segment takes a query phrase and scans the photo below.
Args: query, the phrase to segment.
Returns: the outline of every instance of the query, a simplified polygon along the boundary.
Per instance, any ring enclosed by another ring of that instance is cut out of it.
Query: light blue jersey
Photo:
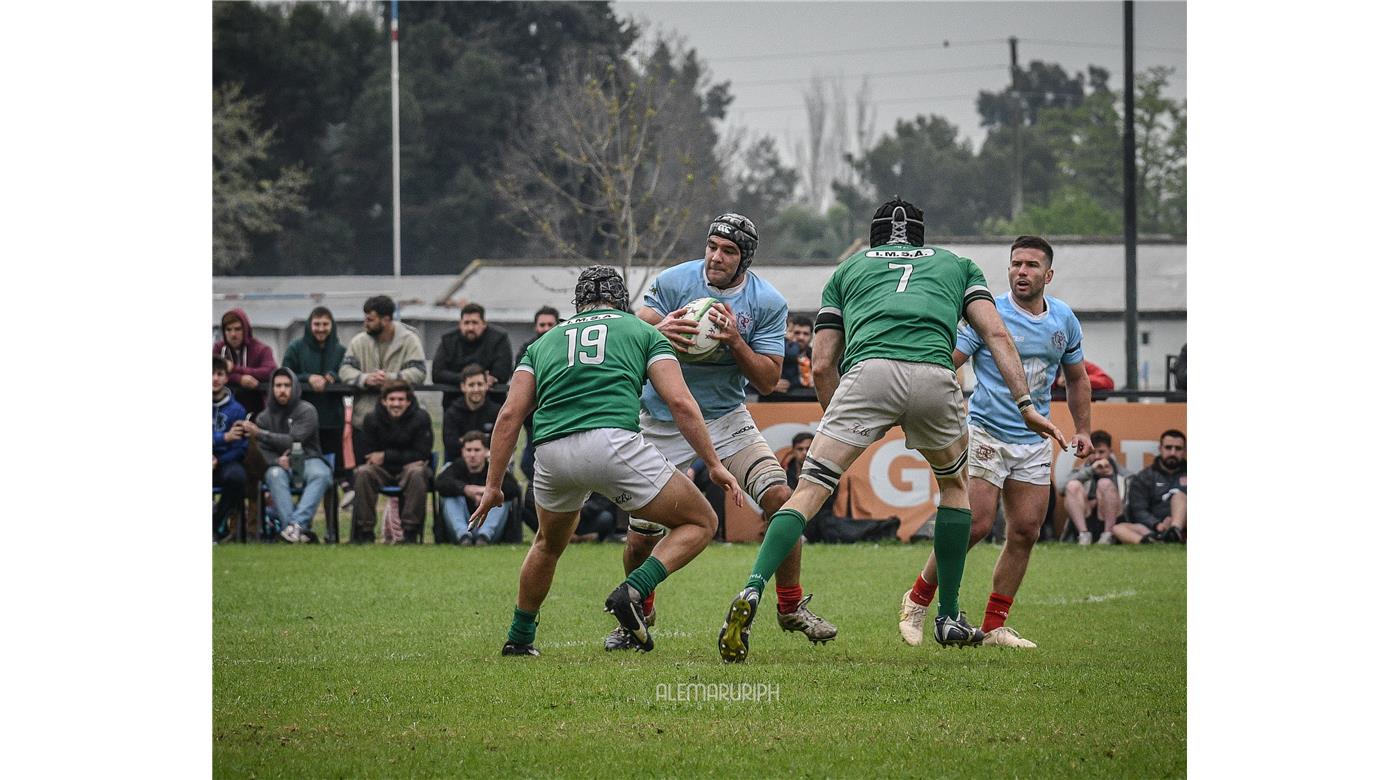
[[[1033,315],[1020,308],[1007,292],[995,298],[995,305],[1019,352],[1032,400],[1038,412],[1048,417],[1051,389],[1062,365],[1073,365],[1084,361],[1081,326],[1070,307],[1056,298],[1045,296],[1046,311],[1040,315]],[[971,421],[1004,443],[1030,444],[1043,440],[1027,428],[990,351],[972,328],[964,322],[958,329],[955,350],[970,357],[977,381],[969,407]]]
[[[705,262],[703,258],[672,266],[658,275],[644,296],[644,305],[664,316],[698,298],[714,297],[734,311],[739,332],[755,353],[780,357],[784,355],[787,312],[787,302],[773,286],[749,269],[743,283],[736,288],[722,291],[709,285],[705,276]],[[721,345],[706,362],[681,363],[684,378],[705,419],[713,420],[741,406],[744,401],[746,380],[727,346]],[[672,421],[671,412],[649,381],[642,391],[641,402],[646,411],[658,420]]]

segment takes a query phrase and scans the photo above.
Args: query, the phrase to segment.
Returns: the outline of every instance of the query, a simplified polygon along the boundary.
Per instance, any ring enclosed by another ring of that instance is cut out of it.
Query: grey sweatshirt
[[[306,457],[322,457],[319,440],[319,416],[314,406],[301,399],[302,388],[291,368],[280,367],[273,374],[273,382],[279,376],[288,376],[292,381],[292,394],[288,404],[283,405],[276,403],[270,383],[265,408],[254,421],[264,431],[257,439],[257,444],[266,461],[272,465],[281,455],[290,451],[294,442],[300,441]]]

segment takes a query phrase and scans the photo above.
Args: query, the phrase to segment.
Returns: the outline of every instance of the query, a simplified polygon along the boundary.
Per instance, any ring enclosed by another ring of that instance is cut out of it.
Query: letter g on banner
[[[890,506],[899,508],[916,506],[930,501],[930,480],[932,476],[927,464],[919,453],[906,447],[904,438],[889,440],[878,445],[870,461],[870,484],[879,499]],[[891,480],[890,471],[896,460],[904,456],[915,461],[916,465],[899,469],[899,478],[907,487],[897,485]]]

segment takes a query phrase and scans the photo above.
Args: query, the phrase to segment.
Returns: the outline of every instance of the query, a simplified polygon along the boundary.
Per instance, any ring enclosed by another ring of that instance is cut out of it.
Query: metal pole
[[[400,292],[401,258],[400,183],[399,86],[398,51],[398,0],[392,0],[390,29],[391,41],[391,93],[392,115],[392,166],[393,188],[392,204],[393,210],[393,264],[396,292]]]
[[[1011,95],[1014,102],[1013,115],[1013,144],[1014,148],[1013,171],[1013,185],[1011,215],[1014,220],[1021,212],[1023,208],[1021,128],[1022,122],[1022,95],[1019,89],[1017,46],[1017,38],[1013,36],[1009,38],[1011,60]]]
[[[1124,0],[1124,140],[1123,144],[1124,178],[1125,305],[1125,336],[1127,380],[1126,389],[1139,390],[1137,282],[1137,215],[1135,147],[1135,111],[1133,1]]]

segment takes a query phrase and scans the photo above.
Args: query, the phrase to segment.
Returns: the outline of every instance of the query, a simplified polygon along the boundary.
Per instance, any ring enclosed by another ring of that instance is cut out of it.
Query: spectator
[[[1089,378],[1091,392],[1110,391],[1114,390],[1116,386],[1115,381],[1100,367],[1087,360],[1081,361]],[[1064,372],[1060,372],[1052,386],[1052,400],[1066,400],[1065,379]]]
[[[1186,494],[1187,488],[1186,435],[1179,430],[1169,429],[1159,437],[1159,454],[1151,465],[1129,479],[1127,518],[1114,526],[1114,535],[1122,544],[1133,544],[1155,542],[1184,542],[1187,518]]]
[[[342,383],[356,386],[353,414],[353,425],[357,440],[362,435],[366,417],[379,409],[383,389],[390,381],[401,381],[409,386],[422,383],[426,376],[423,347],[418,333],[408,325],[393,319],[395,304],[391,298],[382,295],[369,298],[364,305],[364,331],[355,335],[350,341],[338,374]],[[354,449],[358,459],[369,451],[356,442]]]
[[[523,356],[526,349],[531,344],[550,330],[557,326],[560,318],[558,310],[550,306],[543,306],[534,314],[534,333],[520,348],[515,357],[515,365],[518,365]]]
[[[230,366],[228,382],[232,385],[235,398],[248,412],[255,413],[263,408],[263,396],[259,388],[260,383],[269,381],[277,365],[273,349],[255,338],[247,315],[241,308],[233,308],[221,317],[221,327],[223,338],[214,344],[213,353],[226,359]]]
[[[448,524],[460,545],[483,545],[498,541],[514,501],[520,497],[521,491],[513,475],[507,470],[502,485],[505,502],[489,511],[481,527],[475,533],[468,528],[468,519],[479,504],[486,480],[489,451],[486,436],[480,431],[468,431],[461,439],[460,456],[436,478],[437,489],[442,498],[442,509]]]
[[[317,412],[320,452],[324,454],[336,453],[340,449],[343,420],[343,408],[340,396],[324,393],[325,386],[339,382],[338,372],[347,350],[339,341],[334,317],[328,308],[319,305],[311,311],[301,337],[290,344],[283,358],[283,366],[292,370],[298,381],[308,383],[312,391],[303,393],[302,398],[313,406]]]
[[[785,338],[784,355],[780,376],[775,384],[773,392],[764,396],[760,396],[760,400],[780,399],[799,388],[812,388],[811,366],[813,323],[810,318],[798,315],[788,316]]]
[[[274,371],[266,407],[253,422],[238,423],[245,435],[254,437],[265,463],[270,464],[264,475],[271,496],[274,514],[282,523],[282,539],[294,543],[303,543],[315,540],[310,528],[317,508],[332,480],[331,467],[323,460],[318,429],[318,413],[313,405],[301,399],[301,387],[292,368],[282,367]],[[292,500],[293,481],[303,483],[301,499],[294,507]]]
[[[489,438],[501,406],[486,397],[489,384],[488,374],[480,365],[473,363],[465,367],[461,372],[460,383],[463,395],[446,407],[443,415],[442,430],[445,458],[459,453],[464,440],[463,436],[472,430],[485,434],[489,449]]]
[[[1104,525],[1098,539],[1098,544],[1111,544],[1113,537],[1112,529],[1122,512],[1123,485],[1126,475],[1112,455],[1112,437],[1105,431],[1100,430],[1091,432],[1090,439],[1094,449],[1080,468],[1072,473],[1064,491],[1066,513],[1078,533],[1078,544],[1087,545],[1093,541],[1093,535],[1085,522],[1089,512],[1095,512]]]
[[[1182,392],[1187,391],[1187,344],[1184,343],[1182,348],[1173,367],[1173,375],[1175,390]]]
[[[462,307],[457,329],[444,335],[433,357],[433,382],[437,384],[455,385],[459,380],[462,369],[471,362],[485,367],[489,374],[488,387],[508,382],[513,369],[509,338],[503,330],[487,325],[483,307],[475,303],[468,303]],[[444,409],[461,396],[457,392],[443,392]]]
[[[373,542],[379,489],[392,482],[402,487],[400,506],[403,533],[406,538],[420,537],[426,510],[426,495],[431,477],[428,467],[432,446],[432,422],[427,412],[420,408],[408,383],[401,379],[390,379],[383,386],[380,403],[364,420],[362,440],[366,449],[363,464],[355,469],[352,544]]]
[[[595,492],[590,494],[580,511],[580,519],[571,538],[571,543],[581,543],[623,540],[616,535],[618,513],[621,511],[619,507],[602,495]]]
[[[543,306],[536,313],[534,319],[534,335],[522,345],[516,356],[515,363],[519,364],[524,355],[525,351],[533,342],[558,325],[560,315],[557,309],[549,306]],[[526,437],[525,444],[521,456],[521,469],[527,479],[533,479],[534,467],[533,413],[525,417],[524,426]]]
[[[247,412],[226,386],[229,379],[229,366],[226,359],[215,353],[212,363],[212,376],[213,486],[221,488],[221,493],[213,514],[213,540],[217,543],[229,535],[228,519],[235,509],[241,508],[245,493],[247,475],[242,463],[248,444],[237,423],[246,417]]]

